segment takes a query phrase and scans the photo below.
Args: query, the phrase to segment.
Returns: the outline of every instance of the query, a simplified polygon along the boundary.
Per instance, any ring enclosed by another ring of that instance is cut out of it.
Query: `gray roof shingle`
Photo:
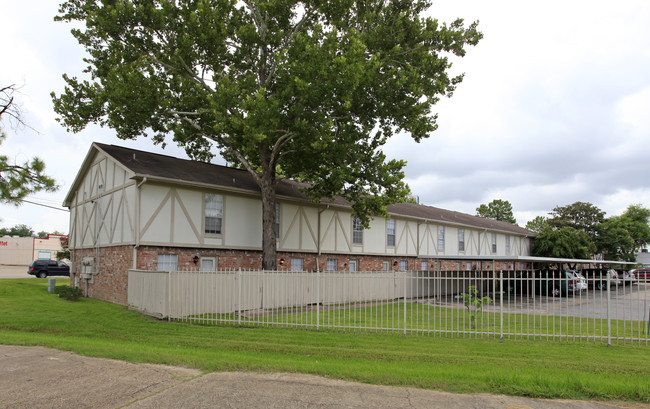
[[[177,158],[169,156],[112,145],[96,143],[94,145],[130,170],[139,178],[146,177],[156,179],[161,179],[182,184],[192,183],[244,190],[254,192],[261,192],[253,177],[248,171],[214,164]],[[416,218],[449,224],[461,225],[475,228],[507,232],[519,235],[534,236],[534,232],[510,223],[494,220],[429,206],[410,203],[401,203],[388,206],[388,214]],[[284,180],[278,184],[276,192],[277,196],[283,196],[299,200],[310,200],[299,188],[307,186],[294,181]],[[350,207],[350,203],[341,198],[336,198],[332,204],[338,206]]]

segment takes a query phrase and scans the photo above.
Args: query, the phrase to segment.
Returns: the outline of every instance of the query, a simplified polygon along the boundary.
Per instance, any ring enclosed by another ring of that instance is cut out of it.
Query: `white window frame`
[[[201,257],[200,262],[200,271],[208,272],[212,272],[217,271],[218,267],[218,258],[216,257]],[[212,269],[208,268],[203,264],[208,262],[208,261],[212,263]]]
[[[359,269],[359,264],[358,260],[349,260],[348,266],[348,270],[351,272],[357,272]]]
[[[390,262],[388,261],[384,261],[383,264],[383,271],[390,271]]]
[[[459,228],[458,231],[458,250],[464,252],[465,250],[465,245],[464,232],[465,232],[464,228]]]
[[[506,235],[505,238],[505,243],[506,255],[510,255],[511,253],[511,237],[510,235]]]
[[[421,270],[424,271],[428,271],[429,266],[428,261],[421,261]]]
[[[219,194],[205,193],[204,204],[204,233],[210,235],[219,235],[223,234],[223,196]],[[208,219],[212,218],[215,219],[214,226],[209,226]],[[213,202],[215,206],[211,206]]]
[[[438,229],[438,245],[437,247],[439,251],[444,251],[445,247],[445,226],[439,224]]]
[[[157,271],[178,271],[178,255],[174,254],[157,254]]]
[[[387,235],[387,246],[390,247],[394,247],[395,245],[396,232],[395,227],[395,220],[393,219],[389,219],[386,221]]]
[[[291,260],[291,271],[304,271],[304,258],[296,257],[292,257]]]
[[[492,233],[491,236],[491,240],[492,242],[491,247],[491,251],[493,254],[497,253],[497,235],[496,233]]]
[[[408,271],[408,260],[400,260],[399,267],[401,272],[402,271]]]
[[[363,229],[361,221],[359,217],[355,216],[354,215],[352,222],[352,243],[356,245],[362,245],[363,243]]]
[[[337,271],[338,269],[338,259],[332,258],[328,258],[326,262],[326,271]]]

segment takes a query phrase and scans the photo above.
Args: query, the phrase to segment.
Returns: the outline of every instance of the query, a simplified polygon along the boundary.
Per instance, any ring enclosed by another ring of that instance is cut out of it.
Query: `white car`
[[[576,279],[577,285],[577,289],[580,291],[586,291],[588,288],[587,282],[585,277],[580,272],[576,271],[569,271],[570,274]]]

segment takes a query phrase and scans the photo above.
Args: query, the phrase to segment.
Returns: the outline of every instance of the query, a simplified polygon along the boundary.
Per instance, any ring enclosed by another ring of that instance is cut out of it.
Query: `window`
[[[510,240],[510,235],[506,235],[506,241],[505,245],[506,249],[506,254],[508,254],[509,255],[511,251]]]
[[[304,259],[302,258],[291,258],[291,271],[304,271]]]
[[[329,271],[337,271],[338,269],[338,263],[337,259],[333,259],[329,258],[327,259],[326,270]]]
[[[178,269],[178,255],[168,254],[159,254],[158,257],[158,268],[157,266],[158,271],[174,271]]]
[[[358,261],[356,260],[350,260],[349,263],[349,270],[350,272],[354,272],[358,271]]]
[[[207,271],[209,272],[216,271],[217,262],[215,257],[201,257],[200,265],[201,271]]]
[[[357,216],[354,216],[353,221],[353,244],[363,244],[363,233],[361,221]]]
[[[391,219],[387,219],[387,246],[395,246],[395,220]]]
[[[384,261],[383,264],[383,271],[390,271],[390,262],[386,261]]]
[[[444,226],[438,226],[438,250],[444,250],[445,230]]]
[[[472,269],[472,264],[471,262],[467,262],[466,269],[467,271],[471,271]]]
[[[207,193],[205,196],[205,234],[221,234],[222,232],[223,201],[223,196],[216,194],[211,194]]]
[[[426,261],[421,261],[421,270],[424,271],[428,271],[428,262]]]
[[[401,260],[400,263],[400,271],[407,271],[408,269],[408,261],[406,260]]]
[[[492,233],[491,238],[492,236],[492,253],[496,253],[497,251],[497,237],[496,233]]]
[[[458,242],[459,240],[458,247],[459,251],[465,251],[465,250],[464,229],[460,228],[459,230],[458,228]]]
[[[275,231],[275,235],[279,240],[280,234],[280,220],[281,222],[280,216],[281,212],[280,211],[280,204],[278,203],[276,203],[276,216]]]

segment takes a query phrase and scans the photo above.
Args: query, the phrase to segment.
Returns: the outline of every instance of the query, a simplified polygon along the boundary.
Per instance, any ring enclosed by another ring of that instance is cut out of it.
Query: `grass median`
[[[47,292],[47,279],[2,279],[0,283],[0,343],[16,345],[40,345],[91,356],[118,359],[139,363],[152,363],[192,367],[206,372],[239,370],[270,372],[278,371],[304,373],[375,384],[415,387],[461,393],[489,393],[548,398],[603,400],[624,400],[650,403],[650,350],[644,346],[618,346],[609,348],[600,344],[516,340],[502,343],[493,339],[460,339],[455,337],[386,335],[272,328],[240,328],[207,326],[157,320],[116,305],[92,299],[69,302]],[[67,280],[59,279],[57,285],[67,284]]]

